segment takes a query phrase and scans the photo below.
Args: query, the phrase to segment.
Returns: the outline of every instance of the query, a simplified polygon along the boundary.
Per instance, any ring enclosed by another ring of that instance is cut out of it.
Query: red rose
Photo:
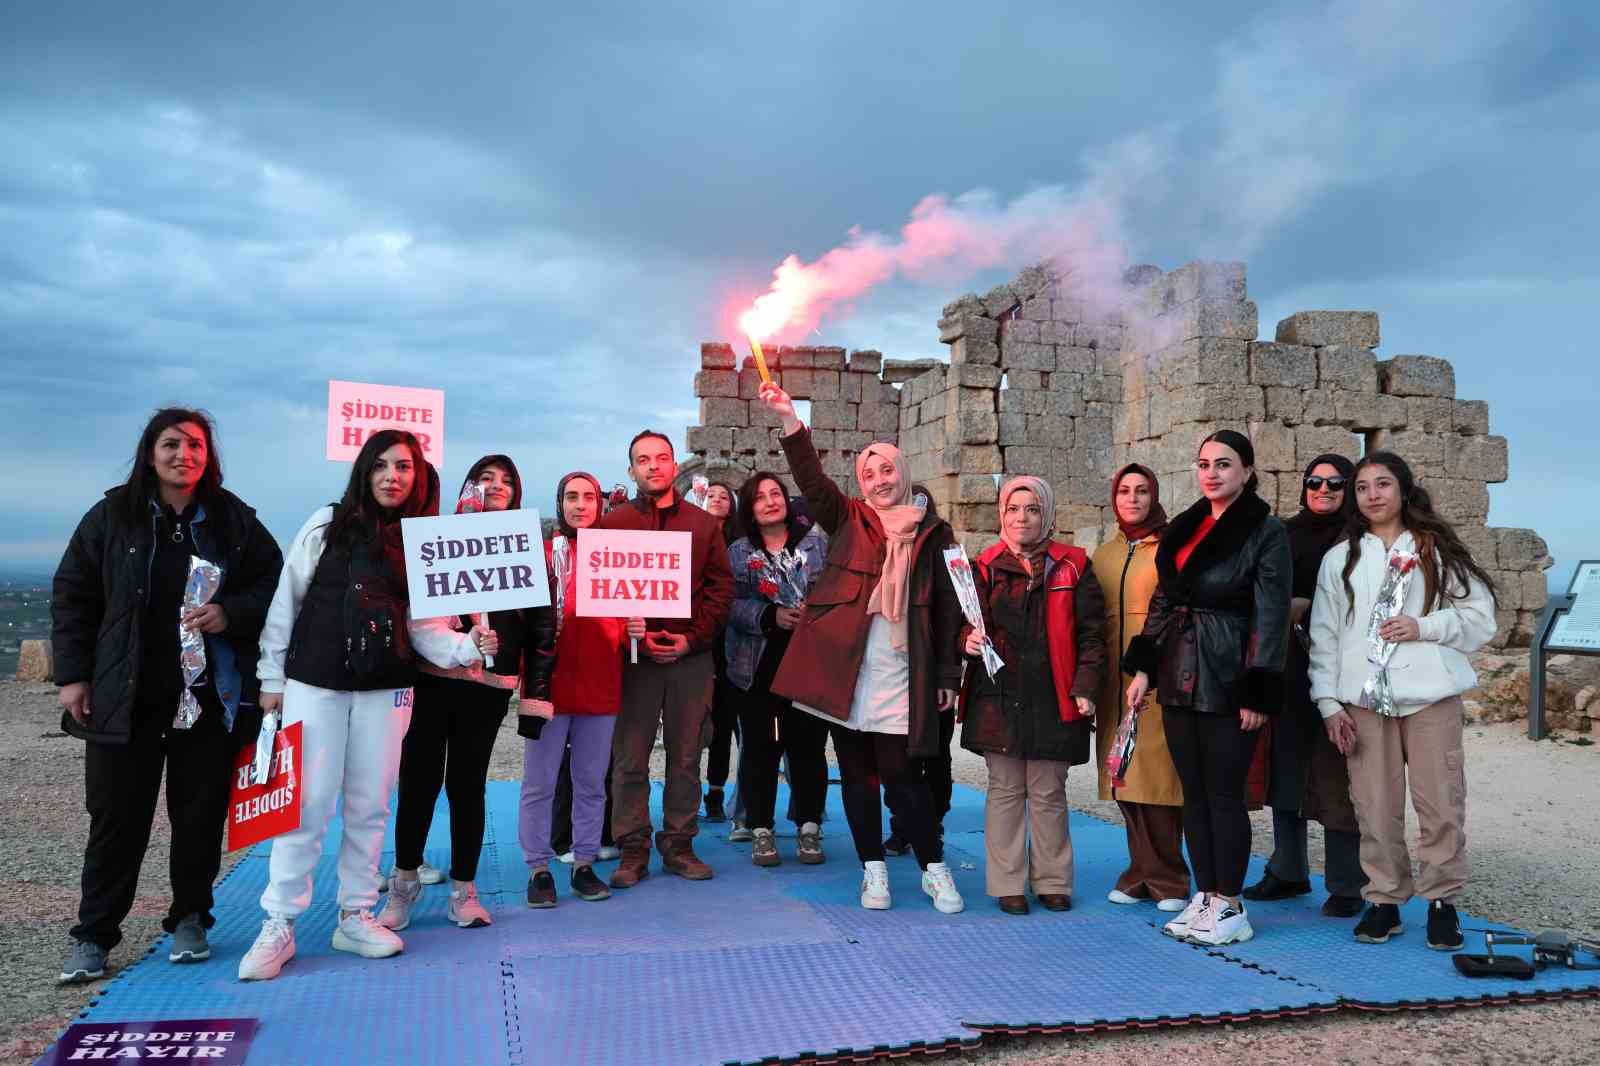
[[[773,599],[777,597],[779,590],[778,586],[775,582],[768,580],[763,580],[759,585],[759,590],[763,596]]]
[[[764,558],[759,555],[751,555],[748,560],[748,568],[752,571],[758,571],[764,568],[765,564]]]

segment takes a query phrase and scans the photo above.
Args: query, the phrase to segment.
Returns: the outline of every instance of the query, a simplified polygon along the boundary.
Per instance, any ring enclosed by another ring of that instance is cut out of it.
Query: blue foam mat
[[[297,923],[297,957],[276,981],[242,984],[233,979],[238,961],[258,931],[268,848],[263,845],[234,868],[218,888],[211,963],[168,966],[164,937],[147,958],[122,970],[82,1017],[95,1021],[244,1016],[261,1019],[250,1061],[277,1064],[363,1061],[669,1063],[810,1060],[972,1044],[988,1031],[1084,1030],[1373,1006],[1499,1001],[1526,995],[1600,994],[1600,973],[1544,970],[1530,983],[1460,978],[1446,955],[1425,949],[1422,904],[1406,908],[1407,934],[1383,946],[1360,945],[1350,935],[1355,921],[1329,921],[1316,912],[1322,895],[1250,908],[1257,939],[1214,951],[1161,937],[1152,905],[1118,907],[1104,898],[1127,860],[1122,828],[1074,814],[1072,821],[1076,879],[1072,912],[1006,916],[984,895],[982,792],[958,787],[947,826],[946,857],[968,905],[963,915],[938,915],[921,892],[917,864],[909,857],[889,859],[895,906],[887,912],[865,912],[857,901],[860,874],[836,790],[831,790],[823,866],[798,864],[791,827],[779,825],[780,867],[762,870],[749,863],[749,846],[726,841],[727,825],[703,826],[695,848],[717,873],[711,882],[692,883],[663,874],[656,858],[649,879],[603,903],[585,903],[569,895],[570,868],[553,865],[561,901],[553,910],[529,910],[522,899],[528,873],[517,840],[517,785],[493,782],[477,884],[495,923],[487,929],[459,930],[443,917],[447,886],[427,887],[395,959],[368,961],[331,950],[339,821],[331,825],[314,882],[314,906]],[[424,852],[429,864],[449,868],[448,815],[442,799]],[[392,837],[381,861],[392,863]]]

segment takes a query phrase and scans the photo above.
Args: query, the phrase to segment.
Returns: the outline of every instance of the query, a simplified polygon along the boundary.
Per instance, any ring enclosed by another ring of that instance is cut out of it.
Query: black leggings
[[[908,751],[908,736],[856,731],[840,725],[833,725],[831,731],[840,773],[844,806],[859,859],[863,862],[884,860],[881,790],[893,796],[893,807],[921,868],[943,860],[942,843],[937,828],[931,791],[921,772],[915,772]]]
[[[1197,889],[1236,898],[1241,892],[1251,852],[1251,825],[1247,808],[1247,778],[1261,731],[1243,731],[1238,712],[1209,713],[1163,706],[1163,723],[1168,747],[1183,788],[1183,829]]]
[[[729,775],[732,743],[736,737],[744,744],[741,732],[743,695],[719,673],[715,681],[712,708],[713,731],[708,753],[706,771],[706,783],[709,788],[720,790],[725,786]]]
[[[462,882],[475,880],[485,830],[485,788],[491,753],[503,718],[507,715],[510,692],[474,682],[423,674],[416,681],[411,722],[403,744],[399,773],[398,806],[395,820],[396,866],[406,871],[419,868],[441,786],[448,796],[451,837],[451,879]]]
[[[940,752],[932,757],[912,759],[912,773],[920,773],[929,786],[937,830],[942,836],[944,819],[951,807],[953,795],[953,758],[951,750],[956,722],[953,710],[939,713],[940,733]],[[895,806],[896,797],[886,794],[885,800],[890,810],[889,824],[892,835],[907,839],[901,819]]]
[[[821,823],[827,784],[826,744],[829,726],[823,720],[766,691],[738,692],[741,733],[740,779],[748,829],[774,828],[778,769],[781,757],[787,752],[791,800],[790,815],[795,824]]]

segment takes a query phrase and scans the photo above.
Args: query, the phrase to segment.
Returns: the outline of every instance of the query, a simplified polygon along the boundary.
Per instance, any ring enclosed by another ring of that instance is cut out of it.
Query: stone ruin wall
[[[1109,476],[1124,463],[1137,460],[1158,472],[1164,506],[1173,514],[1199,496],[1192,463],[1201,439],[1220,427],[1244,430],[1255,444],[1262,496],[1284,517],[1298,509],[1300,473],[1312,457],[1331,450],[1354,458],[1381,447],[1402,453],[1500,587],[1500,648],[1528,646],[1546,598],[1547,547],[1533,530],[1488,527],[1489,486],[1509,477],[1507,440],[1490,434],[1488,403],[1457,398],[1451,364],[1429,355],[1378,357],[1379,319],[1370,311],[1300,311],[1277,324],[1273,341],[1258,340],[1257,306],[1248,297],[1244,264],[1201,261],[1164,274],[1154,266],[1130,269],[1116,298],[1088,297],[1040,265],[982,296],[969,294],[946,306],[938,327],[950,361],[884,359],[878,352],[826,347],[784,347],[772,351],[769,366],[791,396],[811,402],[810,424],[825,469],[848,492],[855,492],[852,456],[872,439],[894,441],[970,552],[997,538],[996,479],[1020,473],[1045,477],[1057,491],[1057,533],[1091,549],[1114,527],[1109,505]],[[683,481],[701,471],[737,482],[758,468],[788,473],[777,439],[779,423],[754,400],[759,378],[748,356],[740,363],[728,344],[707,343],[695,381],[701,423],[689,429]]]

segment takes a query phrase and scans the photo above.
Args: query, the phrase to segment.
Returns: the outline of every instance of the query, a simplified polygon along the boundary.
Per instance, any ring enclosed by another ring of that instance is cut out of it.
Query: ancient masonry
[[[1262,496],[1284,516],[1298,509],[1300,471],[1323,451],[1354,457],[1382,447],[1403,455],[1500,585],[1502,646],[1526,646],[1546,597],[1547,546],[1533,530],[1487,527],[1490,484],[1508,479],[1507,439],[1490,434],[1487,402],[1456,399],[1452,365],[1431,355],[1378,356],[1379,316],[1371,311],[1306,311],[1279,321],[1273,341],[1257,340],[1257,308],[1247,294],[1244,263],[1192,262],[1168,274],[1149,266],[1131,269],[1117,287],[1078,288],[1043,265],[1025,270],[1011,283],[949,303],[938,325],[950,361],[884,359],[878,352],[826,347],[784,347],[768,355],[776,377],[793,398],[811,401],[810,426],[825,469],[847,491],[854,492],[852,456],[873,439],[899,442],[911,469],[972,552],[997,537],[996,482],[1002,476],[1024,473],[1046,477],[1057,491],[1057,533],[1092,549],[1110,529],[1109,478],[1129,460],[1146,464],[1160,475],[1163,502],[1171,513],[1198,497],[1192,462],[1202,437],[1223,426],[1246,431],[1255,444]],[[683,480],[701,472],[738,482],[756,469],[788,470],[777,442],[778,422],[754,399],[759,378],[748,357],[740,366],[731,345],[707,343],[695,381],[701,424],[689,429]]]

